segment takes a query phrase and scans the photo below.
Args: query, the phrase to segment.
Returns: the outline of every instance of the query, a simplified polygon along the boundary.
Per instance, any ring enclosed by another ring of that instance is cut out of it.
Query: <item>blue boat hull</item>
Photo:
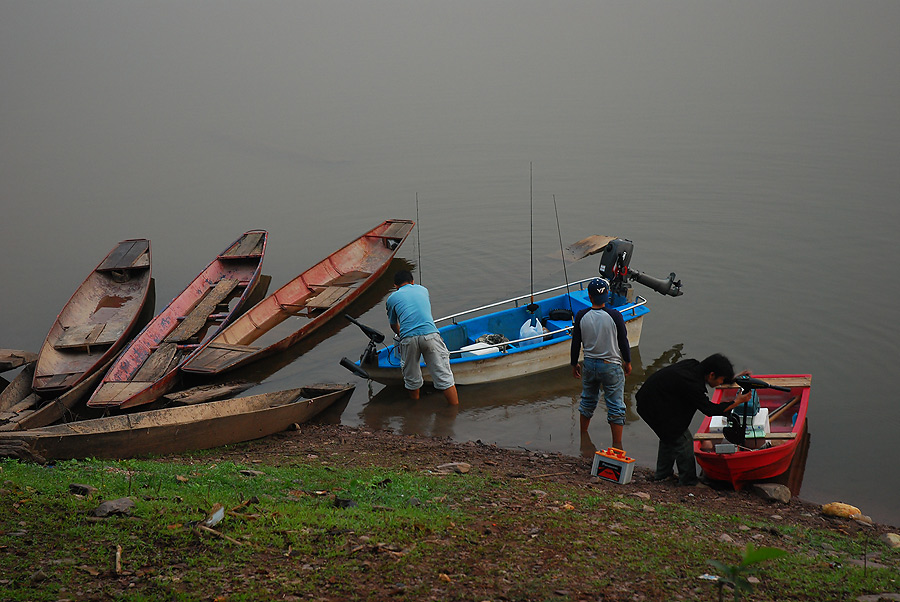
[[[525,304],[459,321],[438,328],[451,354],[451,365],[456,383],[463,385],[496,382],[556,369],[569,364],[572,321],[566,314],[570,309],[572,316],[591,304],[584,289],[533,301],[538,307],[532,315]],[[373,362],[362,362],[361,366],[373,380],[386,384],[402,384],[399,354],[392,344],[380,351]],[[630,346],[635,347],[639,344],[643,318],[650,311],[639,296],[639,302],[613,305],[622,314],[627,326]],[[521,327],[535,315],[543,327],[543,334],[529,338],[520,336]],[[483,335],[502,335],[508,342],[493,345],[493,336],[485,339]],[[432,382],[427,370],[423,368],[425,382]]]

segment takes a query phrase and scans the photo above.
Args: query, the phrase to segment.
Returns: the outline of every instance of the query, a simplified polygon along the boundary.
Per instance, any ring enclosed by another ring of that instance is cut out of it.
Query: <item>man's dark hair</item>
[[[414,282],[413,276],[411,272],[407,270],[401,270],[396,272],[394,276],[394,282],[395,286],[399,286],[405,284]]]
[[[734,379],[734,369],[730,360],[719,352],[704,359],[700,363],[704,375],[712,373],[719,377],[725,377],[725,383],[731,383]]]

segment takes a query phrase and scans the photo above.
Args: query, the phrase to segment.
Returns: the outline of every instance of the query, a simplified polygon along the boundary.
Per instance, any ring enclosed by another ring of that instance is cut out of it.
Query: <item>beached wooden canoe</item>
[[[806,419],[810,393],[811,375],[753,375],[758,379],[770,384],[790,388],[790,393],[769,389],[757,389],[761,410],[765,412],[769,432],[755,443],[756,449],[730,444],[724,437],[720,427],[714,426],[713,418],[706,416],[694,437],[694,449],[697,462],[710,479],[731,483],[735,490],[740,490],[745,484],[774,479],[784,474],[790,466],[806,432]],[[734,399],[738,389],[734,387],[720,387],[715,390],[712,401],[716,403]],[[715,448],[720,444],[719,453]]]
[[[240,312],[247,298],[259,279],[266,246],[267,231],[253,230],[245,233],[221,253],[132,340],[103,378],[99,386],[87,401],[87,406],[125,408],[151,402],[176,387],[179,367],[198,351]]]
[[[33,393],[32,386],[35,364],[32,362],[26,365],[13,380],[4,386],[0,392],[0,421],[4,420],[3,413],[32,395],[37,396]]]
[[[297,343],[337,315],[350,303],[359,296],[385,272],[391,260],[414,226],[414,222],[407,220],[387,220],[302,273],[247,311],[212,339],[205,348],[186,361],[182,367],[184,373],[219,374],[284,350]]]
[[[72,416],[75,409],[96,387],[104,374],[111,367],[114,357],[92,374],[58,397],[48,400],[44,400],[38,395],[34,393],[23,399],[21,403],[5,412],[0,412],[0,431],[17,430],[24,430],[46,426],[54,423],[68,416]]]
[[[0,349],[0,373],[10,370],[35,361],[37,357],[36,353],[21,350],[5,349]]]
[[[264,437],[309,420],[333,404],[350,397],[355,386],[347,384],[322,384],[226,400],[153,410],[73,422],[19,432],[0,433],[0,450],[7,450],[7,455],[36,460],[95,458],[121,459],[147,455],[162,455],[197,449],[206,449]]]
[[[150,241],[145,239],[120,241],[82,283],[62,309],[49,331],[39,352],[32,383],[33,390],[44,398],[58,397],[88,377],[117,354],[132,335],[148,296],[151,280],[151,254]]]

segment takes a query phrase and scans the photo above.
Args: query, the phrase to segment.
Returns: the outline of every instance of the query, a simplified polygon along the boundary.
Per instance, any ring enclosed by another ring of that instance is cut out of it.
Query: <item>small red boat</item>
[[[267,231],[253,230],[245,233],[216,258],[142,330],[116,360],[88,401],[87,406],[125,408],[152,402],[174,388],[177,383],[179,367],[193,355],[203,348],[216,333],[237,315],[259,279],[266,246]]]
[[[44,398],[59,396],[83,381],[106,364],[119,352],[137,328],[138,319],[147,300],[151,279],[151,259],[150,240],[134,239],[119,242],[81,284],[58,315],[39,352],[32,383],[32,389]]]
[[[395,254],[414,226],[414,222],[407,220],[387,220],[313,266],[255,305],[218,334],[201,350],[188,359],[182,367],[183,372],[206,374],[216,374],[230,370],[288,348],[309,335],[339,313],[368,288],[386,271]]]
[[[721,428],[714,425],[714,417],[705,417],[694,438],[694,449],[697,462],[709,479],[730,482],[737,491],[748,483],[774,479],[788,471],[806,432],[806,421],[811,382],[811,375],[754,375],[754,378],[770,384],[790,388],[790,393],[771,389],[756,389],[761,408],[768,423],[764,438],[748,440],[747,446],[733,444],[725,440]],[[717,403],[734,399],[738,391],[734,385],[715,389],[712,401]],[[750,441],[754,442],[755,449],[750,447]]]

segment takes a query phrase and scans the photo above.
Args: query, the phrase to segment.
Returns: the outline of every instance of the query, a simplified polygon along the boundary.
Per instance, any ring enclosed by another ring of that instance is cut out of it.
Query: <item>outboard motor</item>
[[[790,393],[791,389],[787,387],[771,384],[751,376],[742,374],[734,378],[734,382],[740,389],[741,394],[752,393],[750,400],[738,406],[730,411],[727,416],[727,426],[723,428],[723,435],[727,441],[743,447],[746,443],[746,435],[748,423],[752,425],[752,418],[760,411],[760,403],[756,389],[770,389]]]
[[[627,283],[627,278],[631,256],[633,252],[633,243],[627,239],[616,238],[607,244],[602,253],[599,266],[599,272],[601,276],[610,282],[610,304],[615,305],[621,305],[625,303],[630,287]]]
[[[376,346],[385,340],[384,334],[376,330],[361,323],[348,314],[344,314],[346,319],[360,328],[364,334],[368,337],[369,341],[367,346],[360,358],[360,367],[344,356],[340,361],[340,365],[357,375],[363,378],[370,379],[369,375],[361,366],[368,363],[376,363]]]
[[[620,305],[627,302],[631,286],[628,282],[633,280],[664,295],[676,297],[682,294],[680,280],[676,280],[675,272],[670,273],[668,279],[659,279],[629,268],[634,244],[628,239],[616,238],[608,243],[601,256],[599,267],[599,273],[611,283],[611,295],[610,304],[615,305]]]

